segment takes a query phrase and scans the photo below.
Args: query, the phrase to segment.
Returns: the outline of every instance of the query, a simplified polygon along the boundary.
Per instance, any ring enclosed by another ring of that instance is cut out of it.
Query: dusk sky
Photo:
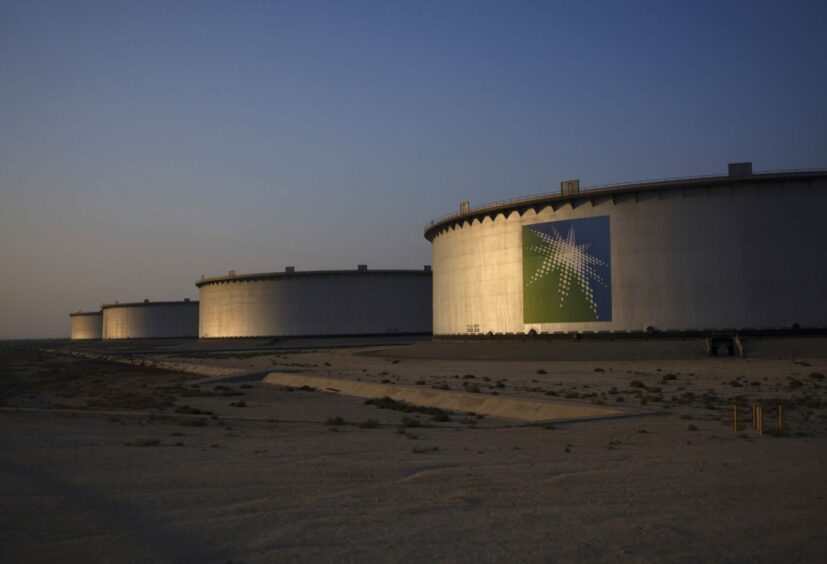
[[[142,2],[0,1],[0,338],[69,336],[69,311],[97,309],[101,302],[197,298],[196,278],[237,272],[353,268],[363,262],[374,268],[422,268],[432,257],[422,229],[428,220],[457,210],[461,199],[476,204],[557,190],[561,179],[580,178],[581,186],[725,172],[727,162],[752,161],[756,170],[827,168],[827,2],[626,2],[355,2]]]

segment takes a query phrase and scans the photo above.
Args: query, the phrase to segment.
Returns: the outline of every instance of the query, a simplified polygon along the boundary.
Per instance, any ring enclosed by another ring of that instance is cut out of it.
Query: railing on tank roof
[[[558,190],[553,192],[542,193],[482,204],[478,206],[471,207],[468,212],[455,212],[430,221],[424,228],[426,232],[434,226],[455,219],[494,209],[531,202],[536,200],[562,195]],[[570,196],[576,197],[586,192],[598,191],[635,185],[645,186],[646,185],[672,183],[693,180],[727,178],[731,176],[727,173],[714,175],[701,175],[663,178],[659,179],[598,185],[581,188],[579,192]],[[756,171],[751,175],[803,173],[816,172],[827,172],[825,168],[811,168],[809,169],[787,169]],[[746,178],[744,177],[731,177],[735,178]]]

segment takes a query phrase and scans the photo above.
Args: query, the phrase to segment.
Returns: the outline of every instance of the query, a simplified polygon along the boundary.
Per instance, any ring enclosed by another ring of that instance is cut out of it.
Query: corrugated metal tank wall
[[[199,305],[197,301],[188,301],[184,302],[150,302],[131,304],[111,304],[103,306],[103,339],[175,338],[197,337],[198,329]]]
[[[687,330],[737,328],[827,327],[827,263],[822,256],[827,245],[827,223],[823,216],[827,207],[827,182],[823,177],[772,182],[740,182],[724,186],[663,189],[589,199],[586,192],[584,198],[553,206],[541,205],[520,214],[515,210],[438,231],[433,240],[434,296],[434,334],[501,333],[597,331],[640,331],[649,326],[661,330]],[[539,223],[599,216],[609,217],[611,252],[611,320],[571,323],[524,323],[523,227]]]
[[[102,339],[102,312],[80,312],[78,313],[70,314],[71,328],[71,332],[70,339],[75,340]]]
[[[431,271],[412,271],[408,273],[374,271],[354,272],[302,272],[258,278],[241,276],[200,283],[200,338],[272,336],[348,335],[369,334],[430,333],[432,325],[431,292]]]

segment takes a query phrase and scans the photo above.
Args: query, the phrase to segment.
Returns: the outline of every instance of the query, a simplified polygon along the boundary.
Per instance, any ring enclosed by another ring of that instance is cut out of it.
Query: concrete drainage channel
[[[497,418],[520,421],[529,425],[550,422],[580,421],[646,415],[652,415],[648,412],[637,412],[613,407],[536,399],[528,399],[439,390],[408,386],[366,382],[344,379],[305,375],[299,372],[252,371],[248,370],[135,357],[112,356],[87,352],[73,351],[68,355],[119,363],[154,367],[203,376],[198,379],[187,382],[187,385],[201,385],[260,381],[267,384],[295,388],[308,387],[325,392],[368,399],[388,397],[394,400],[422,407],[432,407],[461,414],[471,412]],[[53,350],[61,355],[67,351]]]
[[[438,390],[399,385],[383,384],[282,372],[271,372],[264,377],[263,382],[274,385],[297,388],[305,386],[326,392],[369,399],[384,397],[422,407],[432,407],[459,413],[472,412],[498,418],[515,420],[531,423],[596,419],[642,415],[634,412],[611,407],[549,401],[545,400],[513,398],[470,393]]]

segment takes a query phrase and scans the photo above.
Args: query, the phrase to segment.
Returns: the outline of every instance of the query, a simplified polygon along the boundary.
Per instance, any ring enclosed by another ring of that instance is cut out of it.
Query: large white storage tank
[[[434,335],[449,335],[589,332],[751,330],[827,327],[827,261],[822,260],[827,243],[827,171],[752,173],[751,163],[735,163],[728,175],[612,186],[580,191],[578,181],[563,182],[560,193],[525,198],[471,209],[465,205],[461,212],[431,223],[424,232],[432,243],[434,275]]]
[[[70,314],[71,328],[70,338],[73,340],[89,340],[102,338],[102,311],[87,312],[79,311]]]
[[[430,267],[420,270],[369,270],[363,265],[356,270],[322,271],[296,271],[290,266],[284,272],[236,275],[233,271],[227,276],[203,279],[195,283],[200,292],[200,338],[281,336],[312,336],[410,334],[429,334],[432,326],[431,288],[432,280]]]
[[[103,314],[103,339],[185,338],[198,336],[198,302],[187,299],[182,301],[166,301],[152,302],[148,300],[141,302],[104,304],[102,308]]]

